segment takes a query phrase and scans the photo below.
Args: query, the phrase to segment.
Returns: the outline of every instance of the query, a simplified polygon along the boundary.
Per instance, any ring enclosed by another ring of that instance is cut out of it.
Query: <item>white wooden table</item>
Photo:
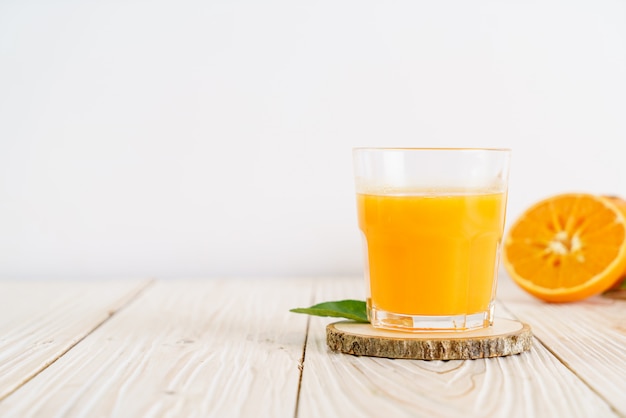
[[[325,341],[325,325],[333,320],[289,313],[287,309],[329,300],[364,297],[361,279],[215,280],[80,282],[0,282],[0,417],[465,417],[626,417],[626,302],[599,296],[578,304],[550,305],[535,301],[502,276],[498,296],[497,316],[517,318],[530,324],[536,337],[530,352],[515,356],[481,360],[457,361],[418,361],[357,357],[328,351]]]

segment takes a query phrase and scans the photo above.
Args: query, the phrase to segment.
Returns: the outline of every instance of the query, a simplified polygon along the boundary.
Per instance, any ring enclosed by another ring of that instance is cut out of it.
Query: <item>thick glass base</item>
[[[494,310],[491,305],[488,310],[478,313],[444,316],[407,315],[387,312],[373,307],[369,307],[368,312],[370,322],[373,327],[406,332],[433,332],[440,331],[444,332],[473,330],[487,327],[493,325]]]

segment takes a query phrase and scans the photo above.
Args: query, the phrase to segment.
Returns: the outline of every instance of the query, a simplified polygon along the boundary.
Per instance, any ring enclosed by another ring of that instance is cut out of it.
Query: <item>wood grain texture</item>
[[[533,333],[556,356],[595,391],[600,394],[621,416],[626,416],[626,398],[623,393],[626,387],[626,301],[598,296],[579,302],[563,304],[551,304],[537,300],[520,289],[507,277],[500,285],[499,293],[506,302],[507,309],[520,320],[527,322],[533,327]]]
[[[364,299],[363,282],[357,279],[281,280],[232,280],[159,281],[144,289],[145,283],[51,283],[0,285],[0,386],[6,393],[0,404],[1,417],[249,417],[319,417],[323,416],[458,417],[624,417],[623,401],[617,394],[623,391],[626,372],[624,302],[598,297],[579,304],[551,305],[532,299],[509,282],[501,281],[496,316],[528,321],[537,337],[531,351],[514,356],[474,360],[428,361],[359,357],[330,351],[326,345],[325,327],[338,319],[311,317],[287,312],[291,308],[329,300]],[[305,363],[300,363],[306,338]]]
[[[353,356],[330,351],[326,346],[325,326],[337,319],[311,318],[298,411],[301,418],[329,416],[400,417],[607,417],[618,416],[611,408],[536,340],[531,351],[514,356],[475,360],[432,361],[390,359]],[[357,298],[363,293],[361,280],[325,282],[316,287],[315,302],[346,298]],[[498,305],[495,315],[507,315],[506,310]]]
[[[147,286],[149,282],[128,280],[96,283],[72,282],[28,282],[0,281],[0,400],[4,399],[55,361],[108,319]]]
[[[159,282],[141,295],[133,304],[106,323],[58,361],[0,404],[0,416],[39,417],[57,416],[72,417],[201,417],[258,416],[287,417],[294,415],[307,317],[287,312],[289,308],[308,304],[311,300],[311,282],[304,280],[201,280],[193,281]]]

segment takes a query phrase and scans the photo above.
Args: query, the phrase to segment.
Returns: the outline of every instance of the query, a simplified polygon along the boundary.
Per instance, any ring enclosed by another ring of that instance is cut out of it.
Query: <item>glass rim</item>
[[[352,150],[353,152],[362,151],[480,151],[503,152],[510,152],[513,150],[510,148],[484,147],[353,147]]]

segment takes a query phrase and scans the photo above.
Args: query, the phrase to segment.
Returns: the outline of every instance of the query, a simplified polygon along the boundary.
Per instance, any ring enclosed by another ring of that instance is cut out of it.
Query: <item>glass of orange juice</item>
[[[489,327],[493,322],[500,246],[504,227],[507,197],[510,149],[404,148],[354,148],[353,153],[359,227],[363,235],[368,316],[373,327],[409,331],[460,331]]]

